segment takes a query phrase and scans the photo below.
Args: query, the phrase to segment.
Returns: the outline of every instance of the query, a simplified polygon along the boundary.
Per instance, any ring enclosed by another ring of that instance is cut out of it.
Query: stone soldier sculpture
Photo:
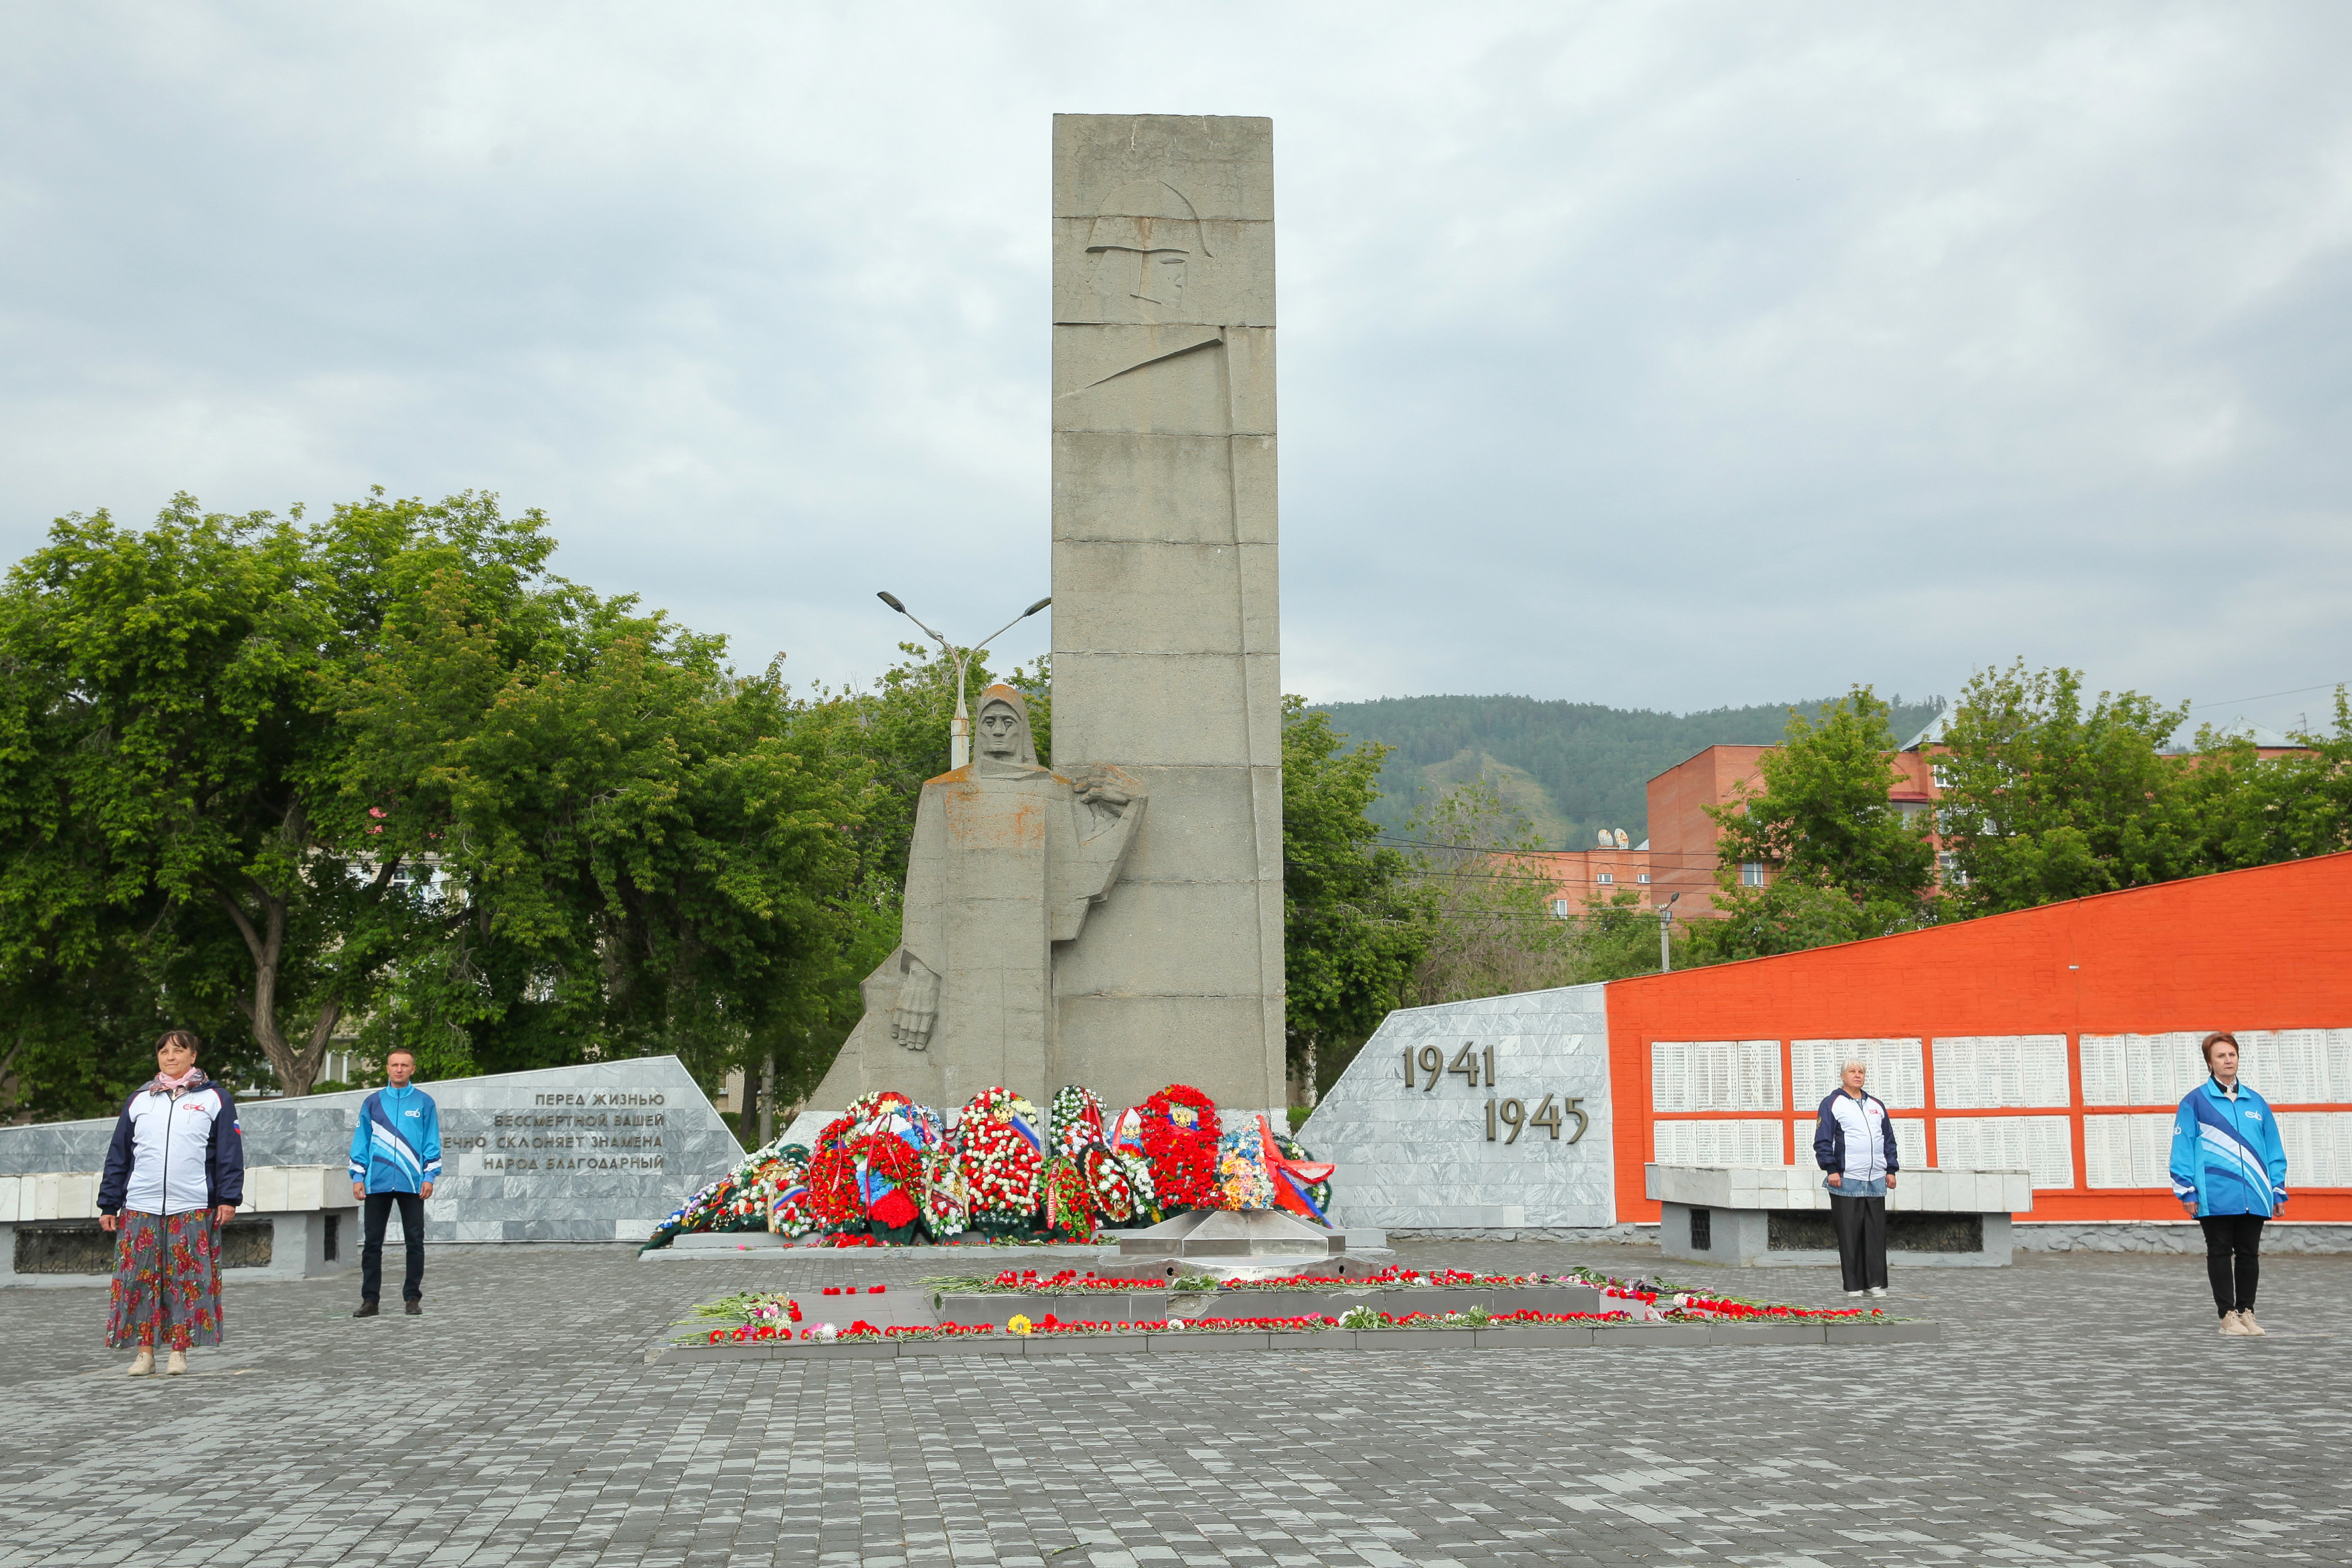
[[[992,1085],[1003,1084],[1042,1104],[1057,1085],[1053,971],[1056,949],[1080,939],[1089,910],[1109,895],[1144,810],[1144,791],[1123,769],[1099,765],[1068,777],[1038,764],[1024,698],[1011,687],[996,684],[981,695],[971,763],[925,782],[920,794],[907,879],[901,944],[865,983],[866,1012],[814,1102],[841,1105],[875,1088],[892,1088],[927,1103],[953,1106]]]

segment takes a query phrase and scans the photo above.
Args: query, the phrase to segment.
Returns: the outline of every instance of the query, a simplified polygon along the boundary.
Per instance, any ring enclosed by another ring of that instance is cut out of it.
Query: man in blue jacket
[[[1813,1147],[1818,1165],[1826,1172],[1824,1185],[1829,1191],[1845,1291],[1851,1297],[1887,1295],[1888,1288],[1885,1240],[1886,1195],[1895,1186],[1900,1162],[1887,1109],[1882,1100],[1865,1091],[1866,1065],[1854,1058],[1843,1065],[1841,1088],[1821,1102]]]
[[[406,1255],[403,1296],[407,1315],[420,1315],[424,1259],[424,1205],[441,1173],[442,1152],[436,1106],[430,1097],[410,1084],[415,1059],[406,1048],[395,1047],[385,1059],[388,1086],[369,1096],[361,1108],[351,1149],[350,1173],[354,1194],[364,1205],[364,1237],[362,1251],[362,1303],[352,1316],[363,1318],[379,1314],[383,1237],[391,1209],[397,1203],[402,1219]]]
[[[2263,1097],[2239,1080],[2240,1047],[2232,1034],[2210,1034],[2200,1045],[2210,1079],[2185,1096],[2178,1110],[2168,1166],[2173,1191],[2188,1213],[2199,1219],[2206,1238],[2210,1281],[2223,1335],[2265,1335],[2252,1313],[2259,1272],[2259,1245],[2265,1220],[2282,1215],[2286,1199],[2287,1162],[2274,1115]]]

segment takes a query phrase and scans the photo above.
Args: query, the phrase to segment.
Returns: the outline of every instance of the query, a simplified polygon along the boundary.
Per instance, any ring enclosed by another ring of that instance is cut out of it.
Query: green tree
[[[120,530],[105,516],[64,519],[0,589],[0,658],[13,676],[0,698],[0,988],[26,984],[47,964],[68,984],[129,961],[176,1018],[234,1007],[281,1090],[306,1093],[340,1025],[360,1019],[363,1041],[415,1045],[441,1071],[676,1049],[704,1077],[803,999],[848,940],[863,760],[827,750],[824,727],[793,735],[797,710],[773,676],[746,681],[724,668],[722,646],[544,574],[553,545],[538,513],[505,520],[491,497],[393,501],[378,493],[324,520],[206,514],[183,496],[148,531]]]
[[[1730,802],[1707,809],[1718,826],[1718,919],[1698,923],[1689,933],[1691,961],[1701,963],[1783,952],[1917,927],[1935,921],[1933,854],[1925,822],[1906,817],[1888,798],[1889,788],[1906,777],[1893,763],[1897,742],[1889,727],[1890,708],[1866,686],[1855,686],[1846,697],[1824,705],[1816,719],[1791,711],[1781,746],[1760,756],[1761,789],[1738,786]],[[1763,887],[1741,886],[1738,869],[1743,863],[1761,863],[1774,874]]]
[[[1940,739],[1938,830],[1956,873],[1945,889],[1956,914],[1990,914],[2179,878],[2216,866],[2189,785],[2200,770],[2160,750],[2185,720],[2187,706],[2168,707],[2137,692],[2105,693],[2085,706],[2080,673],[2065,668],[2028,673],[2021,661],[2006,670],[1978,672],[1965,689]],[[2244,774],[2226,765],[2210,777],[2208,793],[2242,783]]]
[[[2303,750],[2263,759],[2252,739],[2203,728],[2197,737],[2197,757],[2180,783],[2187,816],[2200,830],[2205,869],[2236,868],[2352,849],[2352,704],[2344,687],[2335,692],[2332,731],[2298,732],[2289,737]]]
[[[1659,921],[1656,910],[1643,903],[1639,891],[1621,889],[1608,896],[1594,894],[1587,899],[1569,934],[1567,964],[1560,983],[1578,984],[1620,979],[1656,973],[1660,970]],[[1689,926],[1679,921],[1669,927],[1678,965],[1686,962]]]
[[[1413,882],[1424,903],[1431,935],[1407,987],[1410,1002],[1423,1005],[1565,984],[1572,957],[1574,926],[1553,912],[1547,897],[1554,882],[1531,858],[1545,847],[1525,816],[1505,799],[1493,780],[1478,775],[1422,800],[1409,826]]]
[[[337,809],[382,859],[431,869],[385,1026],[407,1020],[408,1038],[498,1071],[603,1056],[675,1052],[706,1083],[807,1015],[857,931],[856,831],[870,768],[838,747],[838,727],[806,721],[773,667],[751,679],[726,667],[723,639],[688,633],[625,597],[604,600],[560,579],[511,582],[451,568],[439,571],[393,606],[378,645],[336,690],[338,720],[349,740],[338,775]]]
[[[205,514],[182,495],[145,531],[119,529],[105,513],[59,520],[47,546],[16,565],[0,594],[0,654],[13,676],[0,702],[0,838],[9,851],[0,877],[0,965],[18,975],[42,961],[83,973],[131,941],[176,998],[197,1005],[230,998],[279,1083],[300,1093],[343,1014],[364,1007],[378,989],[404,901],[391,862],[370,863],[320,821],[317,808],[334,749],[332,721],[318,700],[333,665],[347,657],[374,612],[366,585],[337,574],[341,552],[317,551],[297,518]]]
[[[1422,901],[1412,897],[1404,880],[1409,866],[1401,851],[1377,844],[1380,830],[1365,814],[1379,792],[1385,746],[1349,748],[1327,714],[1308,709],[1301,697],[1284,699],[1282,742],[1286,1038],[1292,1074],[1319,1090],[1349,1060],[1398,998],[1431,935]]]

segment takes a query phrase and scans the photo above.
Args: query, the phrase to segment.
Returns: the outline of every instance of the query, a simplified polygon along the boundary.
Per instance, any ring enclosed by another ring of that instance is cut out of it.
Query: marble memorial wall
[[[1613,1143],[1602,985],[1591,984],[1393,1012],[1351,1062],[1297,1135],[1318,1158],[1335,1162],[1333,1221],[1402,1232],[1599,1228],[1614,1225]]]
[[[745,1152],[678,1058],[664,1056],[420,1084],[438,1107],[443,1140],[444,1174],[426,1207],[426,1238],[438,1241],[640,1240],[694,1190],[738,1164]],[[239,1108],[248,1165],[342,1164],[347,1161],[356,1119],[368,1090],[297,1099],[241,1100]],[[100,1169],[115,1122],[109,1119],[0,1129],[0,1173]]]

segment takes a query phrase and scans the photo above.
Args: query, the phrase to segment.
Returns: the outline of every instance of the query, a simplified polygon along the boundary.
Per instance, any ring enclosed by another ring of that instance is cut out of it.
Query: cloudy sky
[[[225,511],[479,488],[551,515],[566,574],[730,635],[745,666],[784,649],[802,680],[872,676],[905,630],[871,596],[886,586],[970,637],[1047,590],[1048,120],[1055,110],[1253,113],[1276,119],[1282,297],[1286,686],[1320,699],[1491,690],[1681,710],[1813,696],[1863,679],[1916,698],[2013,658],[2086,668],[2093,680],[2288,724],[2352,670],[2352,10],[2338,5],[16,5],[0,14],[0,556],[14,560],[73,510],[144,520],[180,489]]]

